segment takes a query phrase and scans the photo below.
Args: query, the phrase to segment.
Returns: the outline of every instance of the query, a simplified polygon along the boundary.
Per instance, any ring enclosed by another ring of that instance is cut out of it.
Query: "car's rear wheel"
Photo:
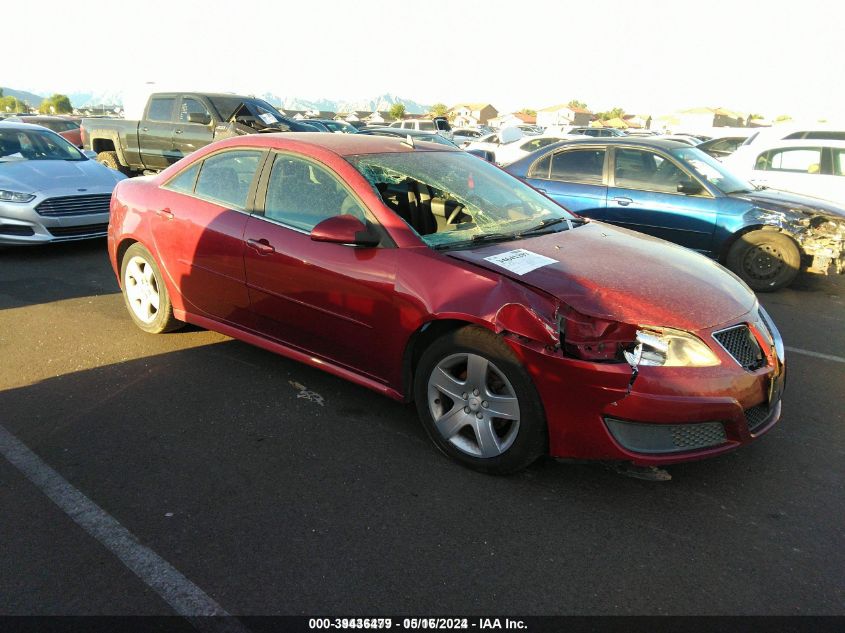
[[[131,317],[138,327],[147,332],[156,334],[176,330],[184,324],[174,317],[168,291],[153,257],[146,248],[139,243],[135,243],[128,248],[123,258],[121,268],[121,276],[123,296]]]
[[[113,151],[104,151],[98,153],[96,159],[98,162],[109,168],[128,175],[128,170],[120,162],[117,152]]]
[[[741,236],[731,247],[727,256],[727,267],[741,277],[756,292],[768,292],[778,290],[789,285],[800,271],[801,257],[800,252],[794,241],[786,235],[773,231],[752,231]]]
[[[478,327],[465,327],[436,340],[422,355],[415,374],[415,398],[419,415],[431,439],[448,456],[476,470],[494,474],[507,474],[528,466],[547,450],[547,431],[542,405],[530,377],[511,350],[499,336]]]

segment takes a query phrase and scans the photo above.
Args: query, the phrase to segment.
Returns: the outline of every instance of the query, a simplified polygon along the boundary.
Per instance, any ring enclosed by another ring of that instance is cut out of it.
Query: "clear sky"
[[[620,106],[629,112],[659,114],[686,107],[719,106],[773,117],[783,113],[838,118],[845,108],[844,2],[838,0],[764,1],[734,0],[524,1],[429,0],[409,2],[376,0],[297,2],[180,1],[109,2],[41,0],[36,4],[9,1],[2,11],[3,54],[0,58],[0,85],[32,91],[132,92],[151,80],[164,89],[213,90],[344,100],[371,98],[386,92],[423,103],[490,102],[502,112],[527,107],[536,109],[578,98],[595,111]]]

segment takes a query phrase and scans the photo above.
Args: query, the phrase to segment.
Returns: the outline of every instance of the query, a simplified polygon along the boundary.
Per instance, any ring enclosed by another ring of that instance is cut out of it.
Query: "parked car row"
[[[755,291],[772,291],[790,284],[802,266],[822,271],[845,272],[845,209],[831,202],[753,185],[696,148],[672,140],[639,138],[618,138],[560,142],[541,149],[509,165],[505,169],[577,214],[625,227],[686,246],[725,264]]]

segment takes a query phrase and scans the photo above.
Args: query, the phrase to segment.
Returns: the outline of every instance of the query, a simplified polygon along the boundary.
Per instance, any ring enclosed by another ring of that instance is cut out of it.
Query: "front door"
[[[397,359],[384,357],[381,341],[386,327],[398,318],[393,304],[396,249],[388,247],[361,247],[311,241],[310,230],[325,218],[351,213],[365,222],[372,221],[361,202],[336,175],[320,164],[289,154],[277,154],[269,172],[263,204],[248,221],[244,235],[247,286],[257,329],[265,335],[315,355],[381,379],[385,379]]]
[[[702,186],[701,193],[691,194],[680,193],[677,186],[683,182],[699,183],[698,179],[683,169],[668,157],[648,149],[615,147],[614,155],[613,177],[608,187],[607,208],[603,220],[704,252],[709,252],[715,227],[717,200]]]
[[[173,140],[173,155],[177,160],[210,143],[214,140],[212,117],[205,105],[197,99],[189,97],[182,97],[179,110],[178,122],[175,126]],[[200,115],[207,118],[208,124],[188,122],[188,114]]]

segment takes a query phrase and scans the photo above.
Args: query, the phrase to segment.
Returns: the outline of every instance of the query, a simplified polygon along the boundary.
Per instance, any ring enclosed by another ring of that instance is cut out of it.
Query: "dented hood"
[[[845,208],[831,201],[774,189],[760,189],[754,191],[731,194],[731,197],[744,199],[764,208],[776,208],[780,210],[791,210],[798,211],[812,215],[817,213],[835,217],[841,220],[845,220]]]
[[[553,295],[581,313],[633,324],[672,327],[692,331],[727,323],[737,319],[752,309],[756,301],[755,295],[742,281],[712,260],[679,246],[631,231],[597,222],[592,222],[572,229],[534,237],[485,245],[474,249],[448,252],[449,256],[480,266]],[[501,265],[484,258],[494,257],[518,249],[523,249],[551,261],[527,256],[528,261],[521,257]],[[525,272],[524,266],[541,263],[536,269]]]

